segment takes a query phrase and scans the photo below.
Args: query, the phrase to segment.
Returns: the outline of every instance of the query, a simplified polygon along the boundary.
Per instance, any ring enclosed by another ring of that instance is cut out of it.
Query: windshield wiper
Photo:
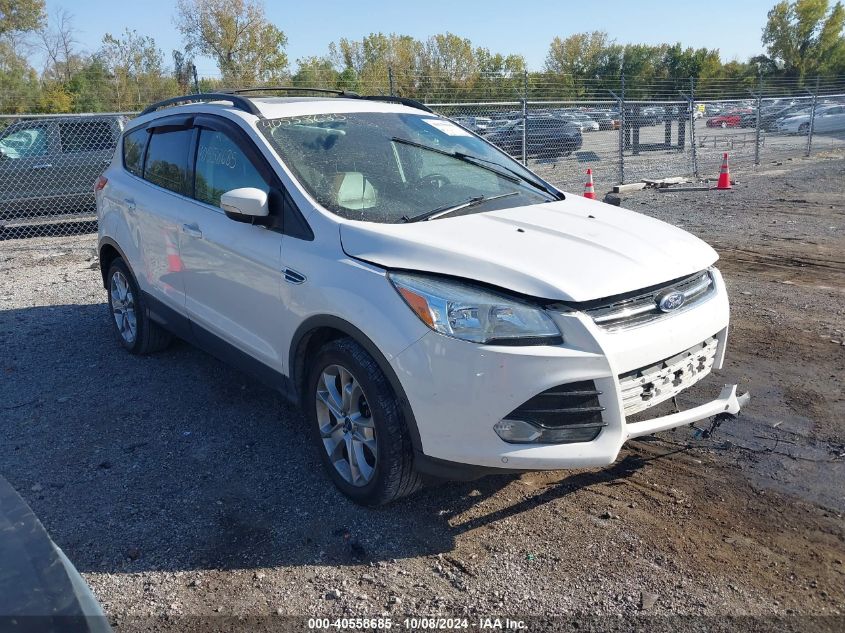
[[[449,151],[410,140],[399,137],[394,137],[390,140],[394,142],[415,147],[460,160],[491,172],[506,180],[517,183],[521,181],[526,183],[533,187],[541,190],[557,199],[562,199],[561,194],[552,190],[542,183],[532,178],[526,176],[513,169],[491,160],[457,151]],[[504,173],[498,169],[479,163],[489,163],[507,171],[509,173]]]
[[[457,204],[441,206],[432,210],[411,217],[405,216],[401,218],[404,223],[435,219],[456,211],[475,206],[480,203],[517,195],[519,191],[512,191],[502,194],[491,196],[477,195]]]
[[[560,200],[564,199],[563,194],[550,188],[542,182],[524,175],[513,169],[494,161],[477,156],[464,154],[461,152],[454,152],[457,155],[473,161],[481,161],[496,165],[506,170],[521,180],[551,195],[556,199]],[[479,167],[483,167],[481,164]]]

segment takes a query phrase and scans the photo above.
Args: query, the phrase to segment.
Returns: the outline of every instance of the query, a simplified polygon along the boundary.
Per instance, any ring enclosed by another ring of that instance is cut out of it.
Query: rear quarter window
[[[141,177],[143,176],[143,162],[145,145],[149,133],[144,129],[139,129],[125,135],[123,141],[123,160],[125,169],[134,175]]]
[[[101,120],[95,121],[79,121],[59,122],[59,130],[62,152],[71,154],[93,152],[102,152],[114,149],[114,139],[110,122]]]
[[[179,130],[153,133],[150,137],[145,160],[143,178],[152,183],[180,194],[185,194],[187,181],[187,169],[189,145],[193,136],[193,129],[181,129]]]

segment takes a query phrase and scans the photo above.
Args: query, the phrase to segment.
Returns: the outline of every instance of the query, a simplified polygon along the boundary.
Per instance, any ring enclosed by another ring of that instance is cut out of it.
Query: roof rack
[[[165,107],[178,104],[214,101],[230,101],[235,108],[254,115],[260,118],[264,118],[261,112],[249,98],[240,95],[251,92],[278,92],[282,91],[305,92],[313,92],[325,94],[331,94],[339,97],[396,103],[428,112],[433,113],[431,109],[420,102],[409,98],[386,95],[362,95],[350,91],[329,89],[283,86],[257,87],[223,91],[219,92],[185,95],[171,98],[151,104],[141,112],[141,116],[154,112]]]
[[[333,89],[315,88],[296,86],[270,86],[266,87],[255,87],[221,91],[227,94],[240,94],[252,92],[280,92],[284,91],[295,92],[312,92],[338,95],[336,96],[356,97],[360,96],[356,92]]]
[[[143,110],[140,115],[141,116],[154,112],[162,108],[175,104],[214,101],[230,101],[235,108],[263,118],[263,116],[258,108],[247,98],[241,97],[231,93],[221,92],[203,93],[175,97],[154,103]]]
[[[257,87],[223,91],[227,94],[242,94],[252,92],[279,92],[283,91],[298,92],[310,92],[335,95],[341,97],[398,103],[410,107],[423,110],[427,112],[433,112],[432,110],[420,102],[413,99],[402,97],[386,95],[362,95],[353,91],[334,89],[317,88],[298,86],[269,86],[267,87]]]
[[[417,109],[419,109],[429,113],[435,113],[432,109],[420,102],[416,100],[404,97],[385,95],[356,95],[356,98],[374,101],[382,101],[396,103]]]

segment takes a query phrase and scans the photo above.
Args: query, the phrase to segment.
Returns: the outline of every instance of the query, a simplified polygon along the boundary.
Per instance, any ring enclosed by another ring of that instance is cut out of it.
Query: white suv
[[[230,93],[185,97],[156,104],[128,124],[112,163],[97,183],[100,264],[119,341],[133,354],[162,349],[174,334],[267,381],[301,405],[332,480],[354,501],[378,505],[414,491],[425,474],[465,479],[485,473],[607,465],[615,460],[625,440],[722,414],[736,414],[747,398],[728,385],[715,400],[689,410],[642,421],[628,417],[677,394],[723,363],[729,316],[728,300],[714,250],[692,235],[649,217],[557,190],[480,137],[408,100],[356,96],[257,98]]]

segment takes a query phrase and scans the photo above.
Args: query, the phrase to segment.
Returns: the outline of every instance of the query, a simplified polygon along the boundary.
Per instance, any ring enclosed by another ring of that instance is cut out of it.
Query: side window
[[[124,167],[131,173],[139,177],[143,177],[143,158],[145,146],[148,135],[147,129],[139,129],[125,135],[123,142],[123,155]]]
[[[111,126],[106,120],[90,121],[78,120],[80,121],[60,122],[59,127],[60,139],[63,153],[78,153],[107,151],[114,147]]]
[[[152,183],[180,194],[186,194],[188,151],[193,132],[193,129],[181,129],[175,131],[153,132],[149,140],[143,174],[144,179]]]
[[[47,155],[49,151],[49,142],[48,131],[46,127],[38,126],[32,126],[11,133],[0,139],[0,151],[7,159],[16,159],[43,156]]]
[[[222,194],[235,188],[254,187],[269,193],[269,187],[252,163],[232,139],[223,132],[201,129],[196,159],[194,196],[197,200],[219,207]]]

